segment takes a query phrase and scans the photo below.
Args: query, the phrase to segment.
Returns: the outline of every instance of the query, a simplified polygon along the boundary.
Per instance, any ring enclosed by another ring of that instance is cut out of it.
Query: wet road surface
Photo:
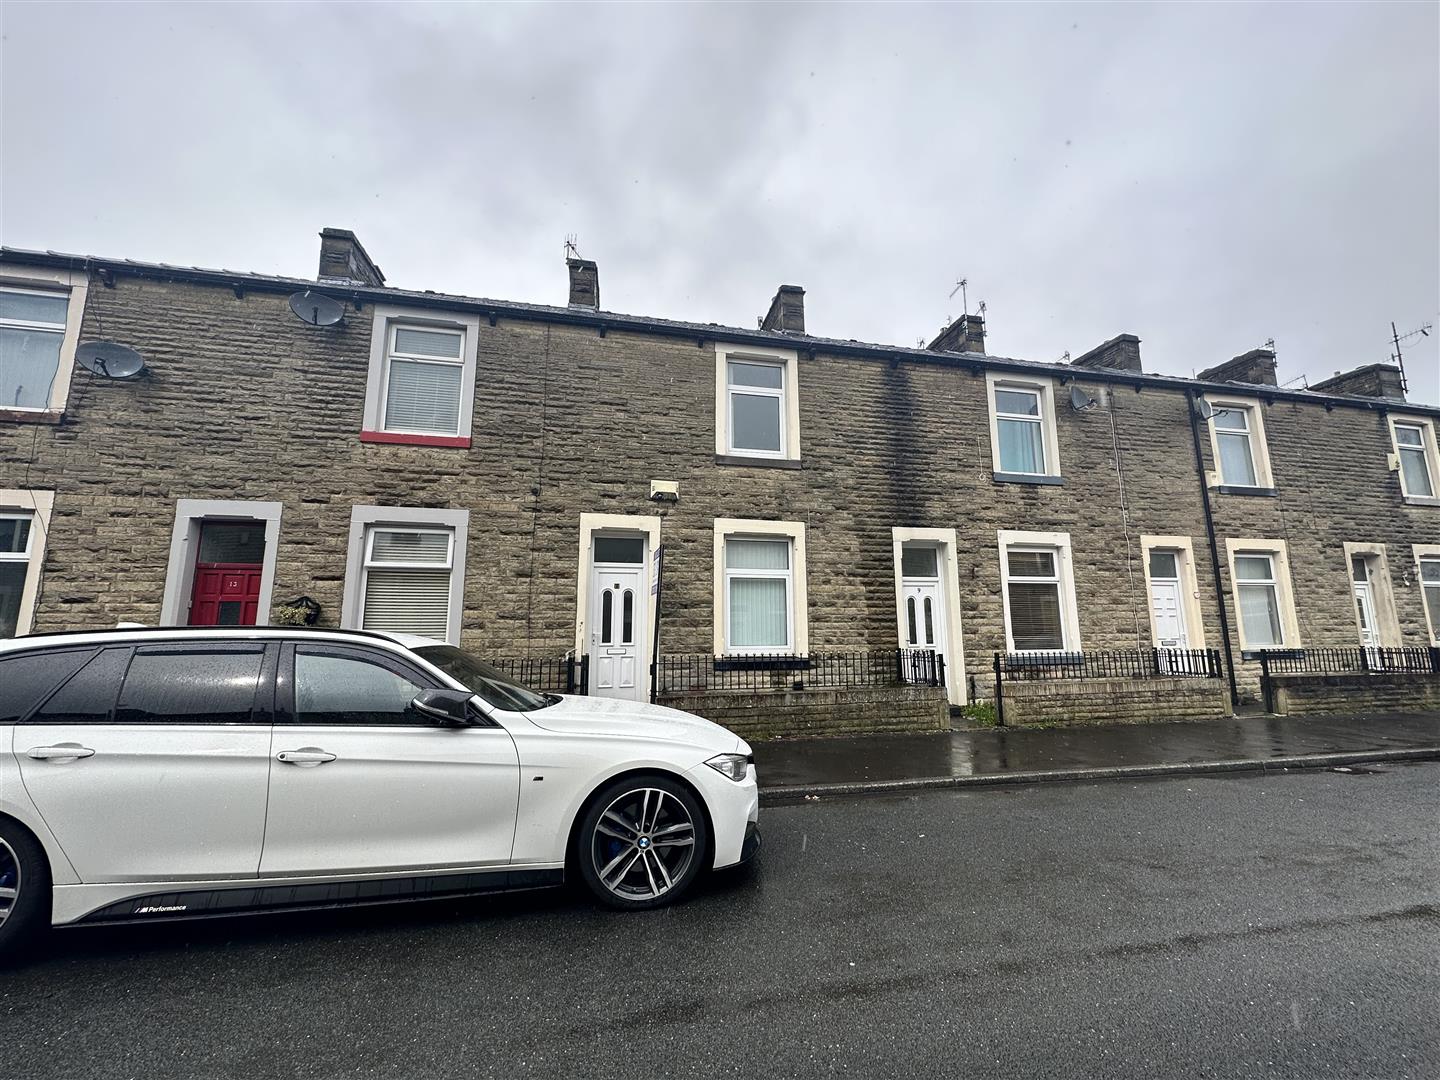
[[[1413,715],[1379,714],[1361,717],[1311,718],[1260,716],[1196,722],[1039,729],[1005,728],[923,734],[784,740],[761,744],[756,752],[762,782],[767,788],[952,776],[981,776],[1017,772],[1280,758],[1316,754],[1440,746],[1440,714]]]
[[[56,934],[48,957],[0,974],[0,1076],[7,1078],[160,1077],[896,1077],[1434,1077],[1440,1070],[1440,763],[1414,763],[1369,769],[960,790],[804,803],[765,811],[766,847],[756,873],[718,880],[680,907],[637,916],[605,914],[562,892],[350,912]]]

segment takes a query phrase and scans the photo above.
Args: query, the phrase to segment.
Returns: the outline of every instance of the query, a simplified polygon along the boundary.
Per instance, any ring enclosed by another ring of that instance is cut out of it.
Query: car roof
[[[446,643],[414,635],[332,628],[297,626],[172,627],[148,627],[133,625],[122,625],[108,629],[61,631],[41,633],[0,641],[0,655],[45,647],[86,645],[219,640],[269,640],[277,638],[364,642],[409,650]]]

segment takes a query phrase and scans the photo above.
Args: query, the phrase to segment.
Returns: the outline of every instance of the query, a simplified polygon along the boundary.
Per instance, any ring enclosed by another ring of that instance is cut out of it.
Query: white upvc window
[[[1423,605],[1432,644],[1440,645],[1440,545],[1415,545],[1414,549],[1417,565]]]
[[[1069,535],[1061,533],[1051,534],[1001,531],[999,542],[1007,650],[1014,652],[1045,652],[1078,651],[1080,647]]]
[[[1428,419],[1391,417],[1392,438],[1399,465],[1398,469],[1403,497],[1408,499],[1427,500],[1437,498],[1437,480],[1440,476],[1440,458],[1437,454],[1435,427]]]
[[[74,353],[77,346],[86,293],[84,274],[16,267],[13,272],[6,266],[6,276],[0,280],[0,409],[19,419],[25,415],[63,412],[68,393]]]
[[[1226,543],[1242,650],[1248,651],[1279,648],[1292,649],[1302,647],[1290,578],[1287,546],[1284,541],[1256,539],[1227,539]]]
[[[798,431],[798,356],[792,351],[759,352],[717,345],[716,452],[718,456],[780,461],[797,461],[800,455]]]
[[[794,649],[793,594],[793,556],[791,540],[732,536],[725,539],[725,560],[726,652],[732,654],[791,654]]]
[[[360,628],[412,634],[444,641],[448,632],[454,539],[453,529],[429,529],[375,525],[367,529]]]
[[[377,305],[372,330],[371,356],[362,440],[376,442],[399,442],[462,447],[468,445],[471,432],[479,318]]]
[[[1041,482],[1060,475],[1053,387],[1048,381],[1029,381],[991,372],[987,377],[987,387],[993,463],[996,479]]]
[[[715,655],[803,655],[807,654],[805,527],[803,523],[719,518],[715,522]]]
[[[458,645],[464,599],[465,540],[469,512],[367,506],[352,508],[349,559],[341,624],[346,627],[416,635]]]
[[[50,491],[0,489],[0,640],[30,633],[32,626],[54,493]]]
[[[1214,413],[1210,421],[1211,440],[1219,485],[1240,488],[1269,488],[1273,485],[1261,410],[1255,402],[1212,400]]]

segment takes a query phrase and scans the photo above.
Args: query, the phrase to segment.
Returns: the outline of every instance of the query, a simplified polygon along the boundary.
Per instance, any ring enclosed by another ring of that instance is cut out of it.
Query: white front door
[[[1361,645],[1369,650],[1380,646],[1376,621],[1372,588],[1368,581],[1354,581],[1353,586],[1359,623]]]
[[[902,583],[902,615],[903,641],[906,649],[933,653],[938,658],[944,657],[947,638],[944,622],[944,612],[938,580],[904,579]],[[926,657],[915,656],[906,665],[906,677],[911,682],[929,681],[932,677],[943,678],[943,671],[937,659],[933,669]]]
[[[648,598],[643,562],[638,564],[595,564],[592,573],[589,637],[590,667],[590,694],[635,700],[644,700],[644,665],[647,661],[646,615]]]
[[[1179,582],[1173,579],[1152,579],[1150,588],[1156,647],[1164,649],[1184,649],[1189,647]]]

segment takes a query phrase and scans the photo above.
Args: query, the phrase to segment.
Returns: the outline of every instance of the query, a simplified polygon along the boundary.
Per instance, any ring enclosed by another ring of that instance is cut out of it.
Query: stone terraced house
[[[997,698],[1010,722],[1215,715],[1260,698],[1271,709],[1440,704],[1440,407],[1405,403],[1399,370],[1374,364],[1299,391],[1276,386],[1274,353],[1255,349],[1188,379],[1143,373],[1137,337],[1122,334],[1065,365],[986,355],[982,320],[964,316],[924,349],[865,344],[806,333],[803,289],[782,285],[756,330],[606,312],[594,262],[569,259],[569,304],[549,306],[392,289],[352,233],[326,228],[315,281],[7,249],[0,258],[0,635],[112,625],[252,624],[281,620],[414,633],[465,645],[544,686],[681,704],[752,734],[943,727],[951,707]],[[107,378],[76,362],[94,341],[134,348],[146,365],[135,378]]]

